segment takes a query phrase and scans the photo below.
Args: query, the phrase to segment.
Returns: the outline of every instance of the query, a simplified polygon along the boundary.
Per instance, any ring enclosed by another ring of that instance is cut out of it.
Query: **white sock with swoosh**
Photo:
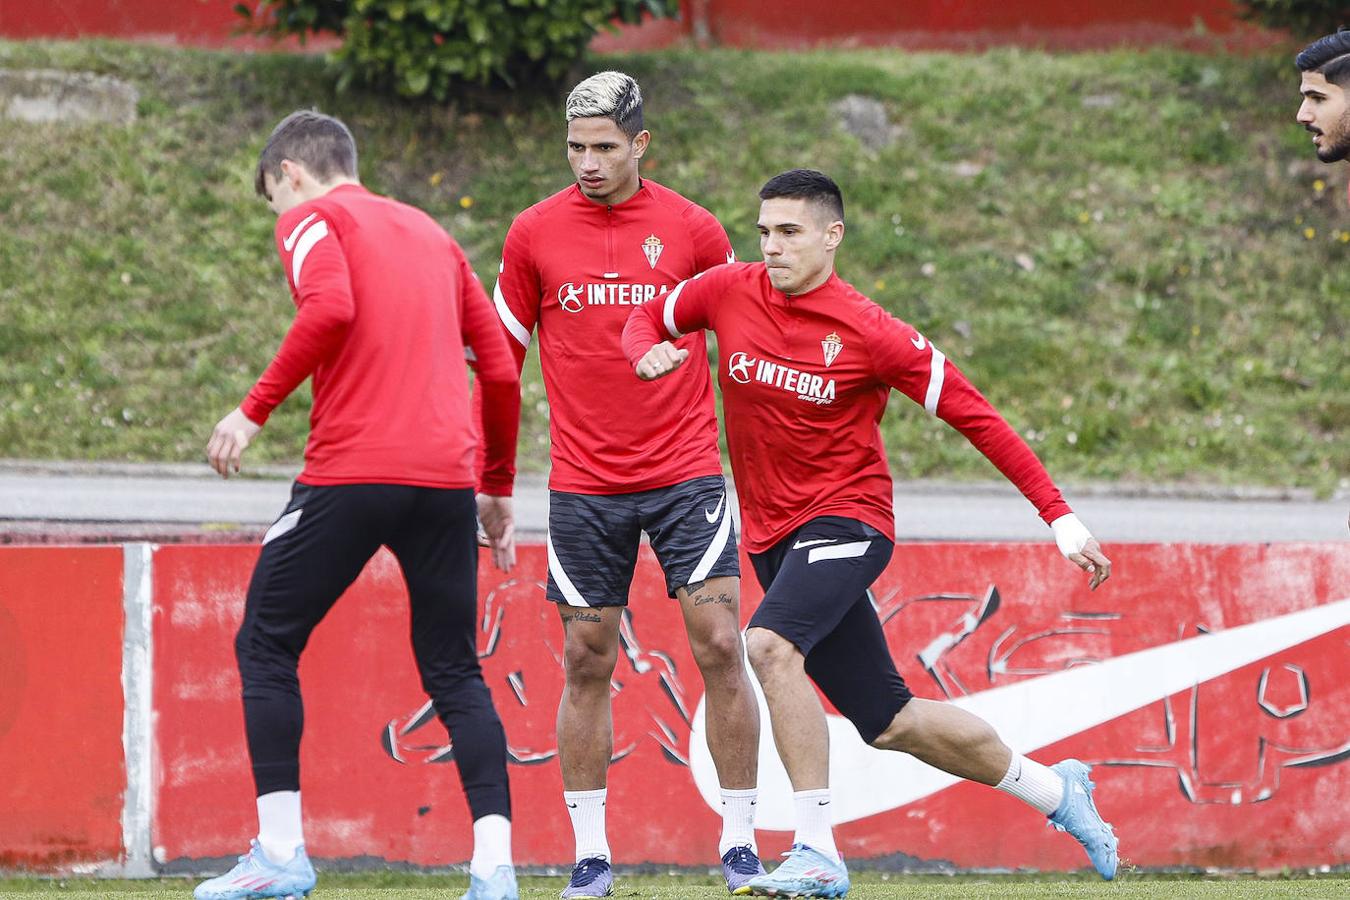
[[[733,846],[748,846],[758,855],[754,831],[754,824],[758,791],[753,788],[740,790],[721,789],[721,807],[723,826],[719,847],[719,856],[725,855]]]
[[[836,862],[841,860],[833,838],[831,814],[831,791],[827,788],[822,789],[794,792],[794,806],[796,817],[796,830],[793,842],[807,845]]]
[[[605,823],[606,788],[588,791],[564,791],[564,797],[573,826],[576,845],[576,862],[595,856],[610,860],[610,849],[607,841]]]
[[[1053,814],[1058,808],[1063,799],[1064,782],[1060,775],[1049,768],[1014,752],[1007,772],[996,788],[1029,804],[1046,816]]]

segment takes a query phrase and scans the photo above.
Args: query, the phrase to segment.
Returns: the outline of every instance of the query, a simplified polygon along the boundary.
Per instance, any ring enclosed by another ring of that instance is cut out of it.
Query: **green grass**
[[[880,51],[791,54],[674,51],[594,61],[625,68],[643,81],[653,142],[647,174],[705,204],[724,221],[742,258],[757,259],[755,192],[768,175],[799,164],[821,168],[841,181],[850,215],[839,267],[845,278],[921,330],[959,364],[1030,441],[1058,479],[1244,483],[1336,489],[1350,457],[1350,368],[1344,364],[1350,311],[1350,222],[1342,166],[1320,166],[1294,117],[1298,81],[1286,55],[1201,56],[1169,51],[1069,54],[1004,50],[967,56]],[[0,457],[196,461],[215,420],[237,402],[274,351],[292,312],[271,242],[272,217],[251,193],[252,166],[270,125],[295,107],[317,105],[350,121],[362,148],[362,177],[371,187],[428,208],[465,245],[485,281],[493,277],[504,232],[515,212],[568,183],[557,98],[483,97],[445,107],[411,106],[357,91],[336,97],[322,59],[204,52],[105,43],[0,44],[0,66],[92,71],[131,80],[141,93],[139,122],[128,128],[40,126],[0,122],[6,164],[0,186]],[[960,437],[899,396],[883,428],[898,477],[989,478],[995,473]],[[837,128],[830,104],[851,92],[879,99],[901,132],[895,145],[875,153]],[[250,458],[257,462],[299,459],[309,400],[303,389],[273,418]],[[528,362],[521,467],[540,470],[547,462],[547,410],[535,362]]]
[[[1076,898],[1107,897],[1123,900],[1162,898],[1245,898],[1310,900],[1345,896],[1350,883],[1346,876],[1289,879],[1209,878],[1179,876],[1125,876],[1113,883],[1061,876],[902,876],[867,872],[855,874],[849,900],[891,900],[895,898],[974,900],[1018,900],[1022,898]],[[433,900],[458,900],[467,885],[464,876],[364,875],[322,875],[314,900],[383,900],[394,897]],[[145,882],[113,881],[47,880],[0,880],[0,898],[86,894],[175,898],[187,896],[194,881],[173,879]],[[692,900],[728,897],[724,885],[712,876],[677,875],[639,876],[618,877],[614,896],[655,900]],[[525,877],[521,881],[521,898],[556,898],[564,882],[562,878]]]

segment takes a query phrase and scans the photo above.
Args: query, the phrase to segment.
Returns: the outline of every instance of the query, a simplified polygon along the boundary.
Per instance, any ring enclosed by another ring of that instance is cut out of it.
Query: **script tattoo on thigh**
[[[696,595],[694,598],[694,606],[700,606],[712,603],[731,606],[734,602],[733,597],[727,593],[720,593],[716,594]]]
[[[569,626],[573,621],[596,622],[601,622],[602,618],[598,613],[577,611],[579,612],[565,612],[560,614],[565,628]]]

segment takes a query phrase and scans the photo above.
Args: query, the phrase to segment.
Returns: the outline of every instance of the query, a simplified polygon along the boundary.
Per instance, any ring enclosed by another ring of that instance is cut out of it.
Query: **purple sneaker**
[[[733,895],[748,895],[752,892],[748,882],[756,876],[765,874],[765,870],[757,854],[749,845],[731,847],[722,858],[722,868],[729,892]]]
[[[612,869],[608,861],[601,857],[589,857],[577,862],[573,868],[568,886],[561,893],[561,898],[576,898],[603,897],[612,895],[613,880]]]

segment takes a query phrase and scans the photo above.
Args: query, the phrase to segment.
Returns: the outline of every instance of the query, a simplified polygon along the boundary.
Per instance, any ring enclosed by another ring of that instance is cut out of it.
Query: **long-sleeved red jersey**
[[[307,484],[387,483],[442,488],[474,487],[475,426],[470,413],[466,355],[475,367],[484,393],[487,460],[480,488],[492,494],[509,494],[513,477],[520,401],[518,372],[486,295],[456,242],[426,213],[352,185],[343,185],[278,217],[275,241],[298,312],[276,355],[241,405],[243,413],[259,425],[306,377],[313,376],[311,428],[300,481]]]
[[[584,494],[613,494],[653,489],[721,472],[713,390],[706,366],[692,366],[653,386],[636,382],[619,343],[630,310],[664,295],[683,279],[735,258],[724,230],[711,214],[679,194],[646,179],[632,198],[611,207],[590,201],[575,184],[519,214],[507,234],[494,302],[519,366],[523,364],[532,331],[539,330],[541,365],[550,409],[551,489]],[[706,359],[705,337],[699,332],[680,341],[696,358]]]
[[[950,361],[910,325],[892,316],[835,275],[814,291],[790,298],[773,288],[763,262],[720,266],[684,283],[658,301],[633,312],[623,334],[624,351],[633,367],[653,344],[707,328],[718,336],[725,428],[742,515],[745,547],[751,552],[763,552],[810,519],[824,515],[846,516],[865,522],[894,540],[893,485],[879,427],[891,387],[895,388],[963,433],[1032,503],[1047,523],[1071,511],[1033,451]],[[685,365],[699,366],[702,360],[691,358]]]

